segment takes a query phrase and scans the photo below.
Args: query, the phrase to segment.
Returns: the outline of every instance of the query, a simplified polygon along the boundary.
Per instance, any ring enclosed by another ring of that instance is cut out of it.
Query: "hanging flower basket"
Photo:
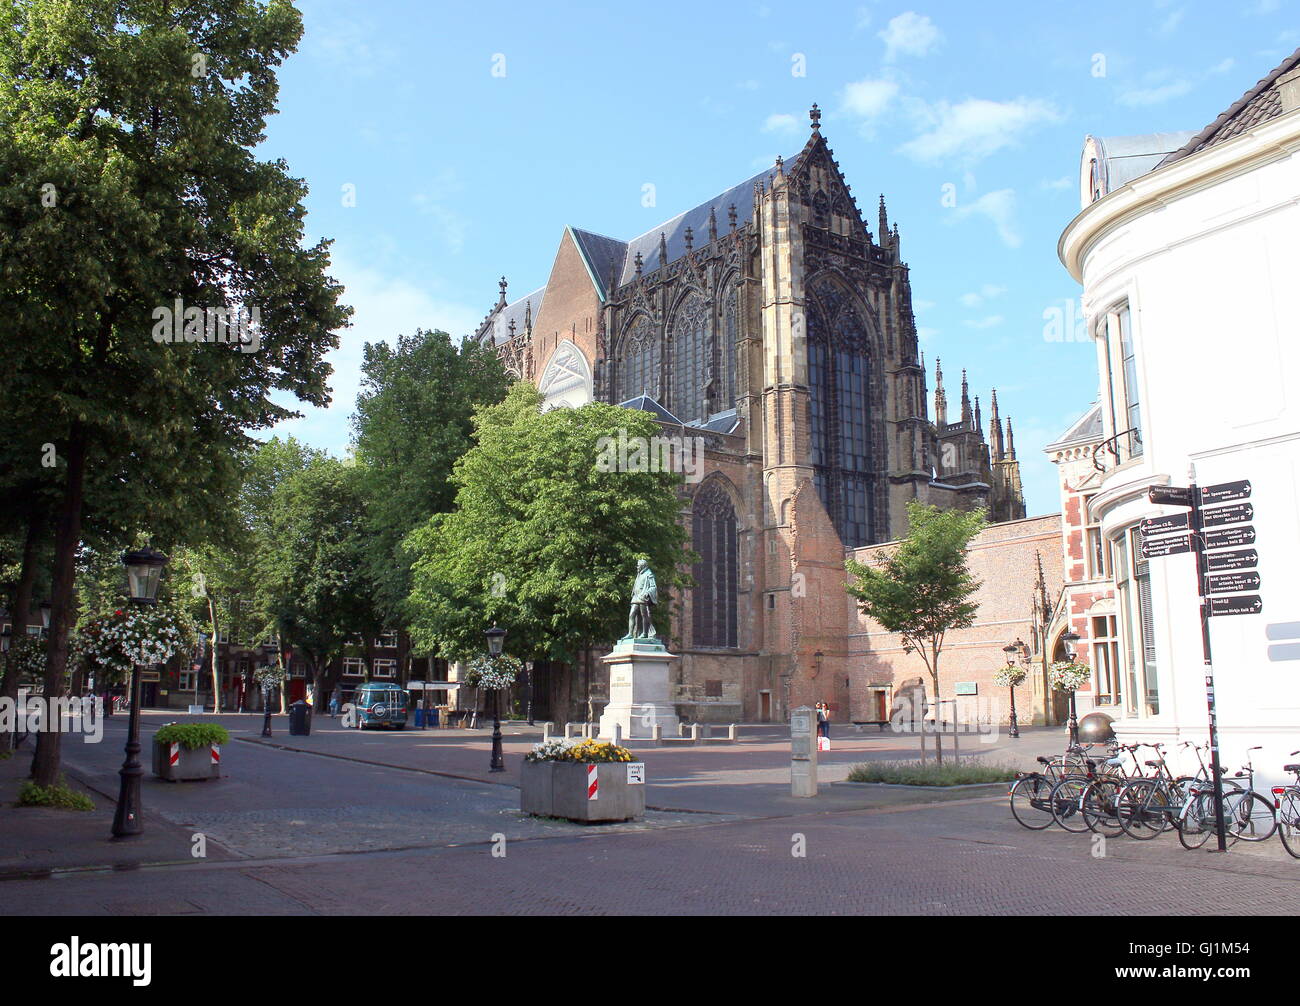
[[[482,655],[470,662],[463,681],[465,685],[486,690],[506,689],[512,686],[523,669],[522,661],[517,658],[504,654],[496,656]]]
[[[1000,687],[1013,687],[1021,685],[1026,679],[1027,673],[1023,667],[1009,665],[997,669],[993,675],[993,683]]]
[[[43,678],[46,668],[48,647],[47,641],[33,635],[23,635],[14,638],[4,658],[5,665],[20,675],[20,680],[24,677]]]
[[[120,681],[129,676],[133,666],[163,664],[178,654],[188,652],[194,643],[192,626],[181,616],[163,605],[130,605],[108,614],[96,617],[83,624],[71,638],[70,655],[72,662],[94,671],[98,680]]]
[[[1055,689],[1067,692],[1077,691],[1090,681],[1091,671],[1090,666],[1077,662],[1058,662],[1052,664],[1049,670],[1049,680]]]

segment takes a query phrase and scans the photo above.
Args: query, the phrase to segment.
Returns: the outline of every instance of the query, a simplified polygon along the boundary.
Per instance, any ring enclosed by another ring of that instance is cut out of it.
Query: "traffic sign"
[[[1256,533],[1252,524],[1221,529],[1216,531],[1206,531],[1203,535],[1206,547],[1211,549],[1253,544],[1256,539]]]
[[[1258,560],[1258,552],[1253,549],[1243,549],[1235,551],[1208,554],[1205,559],[1209,570],[1233,570],[1254,568]]]
[[[1257,614],[1262,611],[1262,600],[1260,596],[1255,594],[1227,597],[1208,598],[1209,614],[1216,616]]]
[[[1143,558],[1161,557],[1189,552],[1191,547],[1188,534],[1183,535],[1160,538],[1151,538],[1143,537],[1141,548]]]
[[[1259,589],[1261,585],[1261,577],[1257,572],[1248,571],[1206,575],[1206,592],[1212,594],[1235,593]]]
[[[1204,526],[1211,527],[1226,524],[1248,521],[1253,518],[1254,510],[1253,505],[1249,503],[1238,503],[1202,511]]]
[[[1188,487],[1151,486],[1149,490],[1148,497],[1151,503],[1156,504],[1182,506],[1190,507],[1194,505],[1194,501],[1192,489]]]
[[[1203,505],[1246,499],[1251,496],[1251,484],[1249,480],[1240,480],[1201,488],[1201,501]]]
[[[1170,515],[1162,517],[1144,519],[1141,523],[1141,529],[1144,536],[1148,535],[1173,531],[1180,531],[1188,529],[1189,525],[1188,513]]]

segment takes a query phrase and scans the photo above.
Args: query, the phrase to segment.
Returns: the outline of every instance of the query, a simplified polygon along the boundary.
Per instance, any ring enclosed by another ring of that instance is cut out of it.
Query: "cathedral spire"
[[[940,429],[947,425],[947,403],[946,394],[943,384],[943,375],[940,358],[936,358],[936,375],[935,407],[936,423]]]
[[[982,438],[983,432],[980,405],[978,395],[974,400],[974,409],[973,413],[974,429]]]
[[[1006,420],[1006,447],[1005,458],[1008,460],[1016,460],[1016,456],[1011,418],[1008,416]]]
[[[531,302],[530,300],[526,302],[525,310],[524,327],[526,336],[531,337],[532,325]]]
[[[889,230],[887,220],[887,213],[885,199],[883,192],[880,196],[879,209],[879,232],[882,244],[888,240],[889,234]]]
[[[641,278],[643,269],[643,256],[639,250],[634,257],[635,274],[638,279]]]
[[[996,389],[993,388],[991,402],[990,436],[991,460],[995,462],[1002,460],[1004,452],[1003,432],[999,416],[996,393]]]
[[[665,234],[661,230],[659,244],[659,260],[658,267],[662,268],[668,263],[668,254]]]
[[[717,235],[717,221],[714,207],[711,206],[709,214],[709,225],[708,230],[710,242],[716,241]]]
[[[820,133],[820,123],[821,113],[817,103],[813,102],[809,114],[811,122],[811,129],[814,134]]]
[[[961,422],[968,424],[972,422],[972,414],[968,383],[965,368],[962,372],[961,413]]]
[[[499,288],[500,292],[497,307],[504,307],[507,303],[507,280],[503,275],[499,282]]]

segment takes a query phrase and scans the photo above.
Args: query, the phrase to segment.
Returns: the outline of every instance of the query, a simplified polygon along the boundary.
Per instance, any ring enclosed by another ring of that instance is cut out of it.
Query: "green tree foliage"
[[[450,480],[454,463],[470,448],[474,409],[502,400],[510,382],[493,349],[467,339],[458,349],[446,332],[417,330],[413,336],[400,336],[396,348],[385,343],[365,344],[361,387],[353,419],[355,451],[362,468],[368,506],[366,524],[372,541],[365,558],[376,601],[389,626],[406,625],[405,603],[410,591],[410,558],[401,547],[408,534],[434,514],[452,510],[456,491]]]
[[[305,186],[278,161],[259,161],[253,154],[276,107],[278,66],[301,39],[301,16],[288,0],[197,0],[184,4],[146,0],[29,0],[6,4],[0,35],[0,314],[7,329],[0,341],[0,415],[22,435],[23,464],[40,466],[44,442],[57,447],[51,642],[46,693],[62,690],[73,609],[74,562],[87,514],[104,511],[129,528],[153,528],[183,511],[169,545],[207,539],[228,510],[249,432],[293,414],[271,398],[274,391],[318,405],[328,402],[326,354],[347,320],[338,285],[328,277],[328,242],[304,242]],[[159,309],[174,308],[178,297],[185,309],[259,309],[258,352],[223,343],[161,344],[155,340]],[[32,771],[39,785],[58,779],[59,734],[42,733]]]
[[[901,634],[907,652],[919,652],[931,677],[933,695],[937,704],[940,697],[940,658],[947,631],[972,626],[979,607],[973,599],[981,584],[971,576],[967,562],[967,546],[985,525],[985,511],[966,512],[940,509],[913,500],[908,503],[909,531],[907,537],[872,566],[850,559],[845,563],[850,579],[846,591],[858,600],[861,611],[879,623],[885,630]],[[942,761],[941,741],[937,737],[938,761]]]
[[[658,436],[661,430],[647,414],[597,402],[577,409],[540,410],[542,397],[531,385],[517,383],[502,403],[481,409],[475,419],[477,441],[456,466],[452,481],[456,488],[456,511],[435,515],[407,539],[415,558],[412,573],[412,631],[418,646],[452,659],[482,651],[484,629],[494,622],[509,628],[508,648],[525,659],[572,661],[582,647],[624,635],[630,587],[639,555],[648,558],[659,580],[661,599],[656,628],[667,635],[669,594],[690,582],[681,569],[693,561],[681,523],[680,474],[664,471],[601,471],[597,464],[603,438]]]

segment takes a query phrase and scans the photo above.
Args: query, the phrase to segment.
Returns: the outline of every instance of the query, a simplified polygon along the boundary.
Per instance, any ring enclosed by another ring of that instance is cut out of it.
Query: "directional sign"
[[[1143,558],[1161,557],[1189,552],[1191,547],[1188,535],[1184,535],[1153,539],[1143,536],[1141,549]]]
[[[1188,514],[1182,513],[1156,518],[1142,519],[1141,526],[1143,535],[1186,530],[1189,526],[1189,519]]]
[[[1148,497],[1150,502],[1154,504],[1184,506],[1191,507],[1194,503],[1192,491],[1189,487],[1152,486],[1149,490]]]
[[[1257,572],[1247,571],[1215,574],[1207,575],[1206,580],[1207,593],[1217,594],[1226,593],[1234,593],[1255,590],[1261,587],[1261,577]]]
[[[1249,498],[1251,494],[1251,482],[1247,480],[1240,480],[1201,488],[1201,500],[1203,505],[1208,504],[1221,503]]]
[[[1208,599],[1209,613],[1214,616],[1259,614],[1262,610],[1262,599],[1256,594],[1227,597],[1217,597]]]
[[[1256,539],[1256,533],[1252,524],[1243,526],[1231,527],[1215,531],[1204,532],[1205,546],[1211,549],[1253,544]]]
[[[1203,520],[1204,526],[1211,527],[1224,524],[1237,523],[1252,520],[1254,513],[1253,505],[1249,503],[1239,503],[1203,511]]]
[[[1234,570],[1255,568],[1258,560],[1258,552],[1253,549],[1242,549],[1236,551],[1206,554],[1206,562],[1208,570]]]

